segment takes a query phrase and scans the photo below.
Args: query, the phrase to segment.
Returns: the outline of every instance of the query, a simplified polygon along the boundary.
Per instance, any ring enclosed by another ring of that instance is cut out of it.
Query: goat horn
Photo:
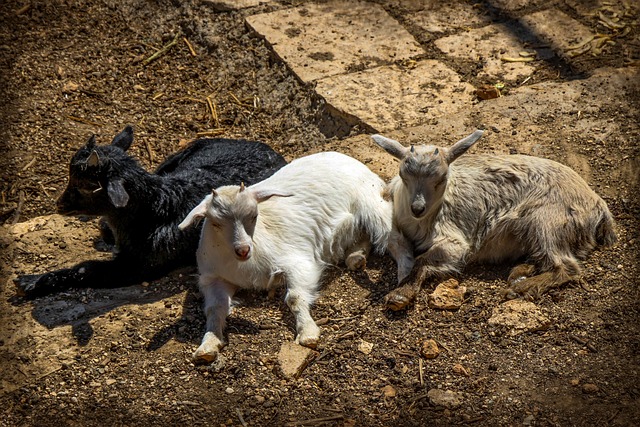
[[[437,156],[439,154],[439,150],[440,149],[436,148],[433,153],[434,156]]]
[[[217,197],[218,194],[217,193],[215,189],[216,188],[212,189],[212,193],[211,193],[213,197]]]
[[[238,191],[243,192],[245,190],[245,186],[244,182],[241,182],[240,186],[240,190]]]
[[[411,153],[415,153],[415,150],[414,145],[411,145],[410,151]]]

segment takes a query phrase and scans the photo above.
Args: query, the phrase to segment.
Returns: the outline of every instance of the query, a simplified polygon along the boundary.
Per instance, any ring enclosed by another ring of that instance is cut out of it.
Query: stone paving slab
[[[326,77],[364,69],[378,65],[411,58],[425,52],[408,32],[379,5],[354,1],[332,1],[327,3],[317,4],[306,4],[302,6],[248,17],[247,22],[257,32],[265,37],[275,51],[302,81],[308,82]]]
[[[203,3],[210,6],[219,11],[223,11],[238,10],[257,6],[261,4],[271,3],[272,0],[203,0]]]
[[[370,126],[379,131],[383,131],[421,124],[439,117],[456,113],[460,109],[469,108],[474,98],[474,89],[472,85],[461,81],[459,75],[438,61],[432,60],[418,61],[414,67],[384,66],[355,73],[330,77],[317,81],[316,92],[341,113],[357,117]]]
[[[539,44],[532,35],[527,33],[517,25],[511,24],[494,24],[445,37],[435,41],[435,45],[444,53],[455,58],[472,60],[483,64],[483,70],[481,74],[493,78],[499,78],[507,80],[517,80],[532,74],[535,69],[534,62],[507,62],[502,58],[521,58],[520,53],[525,52],[535,54],[536,60],[553,58],[553,53],[550,49],[542,48],[530,48]]]
[[[559,55],[563,55],[568,47],[572,45],[576,45],[582,41],[593,35],[592,31],[581,23],[573,19],[561,11],[554,9],[549,9],[528,15],[520,19],[521,23],[533,32],[537,34],[545,41],[549,42]]]
[[[629,112],[631,118],[635,107],[624,94],[640,90],[640,69],[634,68],[611,69],[607,68],[595,71],[591,78],[566,82],[547,82],[515,89],[508,96],[481,102],[427,124],[382,132],[386,136],[407,144],[430,144],[448,146],[479,128],[486,128],[486,133],[470,152],[475,153],[508,154],[524,154],[554,159],[573,168],[588,182],[593,182],[591,162],[596,152],[578,150],[584,140],[599,141],[604,150],[613,135],[622,135],[620,124],[610,120],[607,114],[602,114],[602,108],[613,108]],[[380,164],[375,171],[386,180],[397,174],[397,161],[375,146],[368,135],[360,135],[346,140],[349,147],[346,153],[367,164]],[[636,161],[633,152],[621,159],[616,173],[631,186],[640,185],[640,178],[634,165]],[[604,195],[614,195],[616,190],[605,186],[597,190]],[[559,130],[553,133],[548,132],[549,126]]]
[[[451,4],[440,0],[398,0],[399,6],[412,12],[407,15],[408,20],[428,32],[441,32],[464,29],[490,23],[490,19],[484,15],[483,7],[475,7],[466,3],[455,3]]]

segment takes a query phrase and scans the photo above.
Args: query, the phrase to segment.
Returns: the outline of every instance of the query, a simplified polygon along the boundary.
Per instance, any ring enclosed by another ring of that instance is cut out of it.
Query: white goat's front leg
[[[205,279],[201,278],[199,286],[200,290],[204,297],[204,310],[206,318],[206,330],[201,344],[193,355],[194,362],[205,363],[209,363],[215,360],[220,350],[224,345],[224,340],[223,333],[227,317],[229,313],[231,298],[235,292],[236,287],[218,279]]]
[[[413,246],[407,238],[394,227],[390,234],[387,249],[396,262],[397,264],[397,283],[400,284],[410,273],[413,268],[415,261],[413,254]]]
[[[409,275],[405,277],[399,287],[389,292],[385,298],[385,302],[388,308],[395,311],[404,309],[414,301],[424,282],[432,278],[449,276],[458,273],[463,265],[469,250],[469,246],[461,241],[449,238],[445,238],[435,242],[427,251],[416,258],[414,266]]]
[[[318,268],[310,265],[305,271],[304,267],[298,266],[298,273],[290,274],[287,278],[287,292],[285,297],[285,301],[294,315],[296,323],[296,337],[295,342],[301,345],[313,348],[317,346],[320,335],[320,328],[317,326],[310,313],[310,306],[315,301],[316,295],[316,291],[320,277],[320,272]]]

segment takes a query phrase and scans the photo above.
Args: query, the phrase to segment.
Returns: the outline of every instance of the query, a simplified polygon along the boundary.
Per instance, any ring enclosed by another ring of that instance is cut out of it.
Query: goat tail
[[[597,244],[602,246],[609,247],[616,243],[617,237],[614,228],[614,220],[610,211],[605,205],[602,217],[596,227],[595,236]]]

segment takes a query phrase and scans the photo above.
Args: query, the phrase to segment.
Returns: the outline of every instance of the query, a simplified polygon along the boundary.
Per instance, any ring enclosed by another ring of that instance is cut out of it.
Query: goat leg
[[[408,307],[416,298],[422,286],[422,283],[428,278],[430,271],[429,267],[420,263],[416,264],[407,277],[404,278],[399,287],[388,293],[385,298],[385,305],[390,309],[394,311],[402,310]]]
[[[127,286],[137,283],[145,279],[151,280],[157,277],[141,277],[141,266],[132,266],[116,260],[98,261],[92,260],[83,262],[72,267],[58,270],[40,275],[25,275],[17,277],[14,282],[16,286],[16,294],[30,300],[73,288],[113,288]],[[147,276],[151,273],[146,270]]]

